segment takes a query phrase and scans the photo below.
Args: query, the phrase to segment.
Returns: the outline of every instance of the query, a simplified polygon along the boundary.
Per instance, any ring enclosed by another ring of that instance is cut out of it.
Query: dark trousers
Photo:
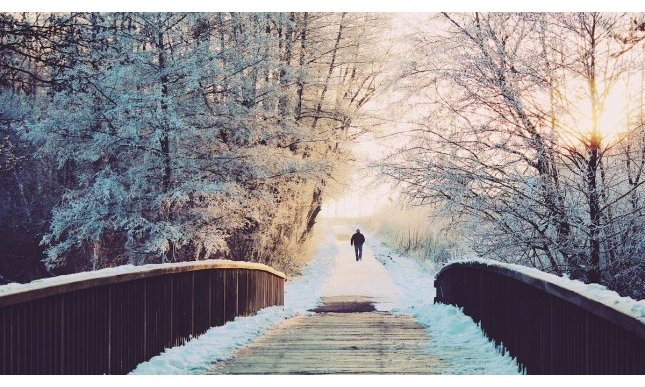
[[[356,261],[362,260],[362,244],[356,244],[354,245],[356,257]]]

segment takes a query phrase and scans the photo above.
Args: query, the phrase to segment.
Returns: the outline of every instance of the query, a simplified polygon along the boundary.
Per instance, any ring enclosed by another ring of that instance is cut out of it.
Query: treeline
[[[450,221],[479,256],[532,266],[546,271],[604,285],[638,299],[645,298],[645,238],[643,192],[645,181],[645,19],[642,14],[571,13],[563,14],[474,14],[440,14],[427,19],[413,35],[409,57],[402,67],[397,90],[416,111],[406,127],[409,141],[380,166],[383,173],[398,182],[415,205],[429,206],[443,221]]]
[[[381,64],[370,47],[383,25],[384,17],[364,14],[316,13],[34,13],[18,14],[0,13],[0,239],[0,274],[7,280],[23,281],[46,275],[96,269],[123,264],[138,264],[219,258],[263,262],[291,272],[302,262],[296,248],[308,239],[332,175],[339,175],[350,154],[346,145],[355,131],[361,108],[372,96],[380,83]]]

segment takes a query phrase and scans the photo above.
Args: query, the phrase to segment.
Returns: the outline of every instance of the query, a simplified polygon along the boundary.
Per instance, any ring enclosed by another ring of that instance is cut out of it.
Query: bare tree
[[[479,254],[495,259],[524,263],[544,270],[608,284],[617,276],[612,261],[619,260],[632,268],[644,265],[637,253],[617,249],[625,242],[632,247],[642,236],[642,230],[635,232],[624,227],[622,219],[636,220],[639,216],[628,198],[638,193],[642,186],[632,184],[618,161],[623,148],[639,127],[631,123],[622,134],[610,137],[603,129],[605,115],[616,87],[638,70],[631,61],[614,54],[623,48],[615,37],[629,29],[629,17],[624,15],[588,14],[476,14],[445,14],[433,17],[424,32],[417,34],[416,53],[402,72],[401,84],[419,115],[412,117],[407,127],[408,145],[393,153],[381,167],[384,174],[399,182],[404,191],[416,204],[437,206],[445,217],[455,217],[468,231],[466,236]],[[639,294],[633,283],[629,290],[613,286],[624,293]],[[581,118],[580,109],[590,112],[588,119]],[[619,128],[608,128],[614,134]]]

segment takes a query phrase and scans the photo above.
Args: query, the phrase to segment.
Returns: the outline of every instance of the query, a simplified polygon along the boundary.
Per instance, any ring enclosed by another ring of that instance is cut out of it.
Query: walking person
[[[360,233],[360,229],[357,229],[355,234],[353,234],[351,238],[350,245],[353,245],[355,249],[356,258],[356,262],[362,260],[362,248],[365,241],[365,239],[364,235]]]

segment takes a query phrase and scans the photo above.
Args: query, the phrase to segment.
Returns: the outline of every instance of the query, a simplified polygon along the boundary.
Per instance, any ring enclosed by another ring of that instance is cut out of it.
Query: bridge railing
[[[437,292],[435,302],[456,305],[481,325],[484,332],[499,345],[503,345],[519,362],[529,374],[645,374],[645,324],[635,317],[545,279],[503,267],[474,262],[449,264],[438,273],[435,280]]]
[[[222,325],[238,316],[250,315],[265,307],[284,304],[284,274],[260,264],[228,261],[204,261],[166,265],[146,265],[143,270],[47,285],[47,280],[43,281],[44,286],[26,287],[26,290],[0,293],[0,374],[124,374],[135,368],[137,364],[159,354],[166,348],[177,346],[215,326]]]

